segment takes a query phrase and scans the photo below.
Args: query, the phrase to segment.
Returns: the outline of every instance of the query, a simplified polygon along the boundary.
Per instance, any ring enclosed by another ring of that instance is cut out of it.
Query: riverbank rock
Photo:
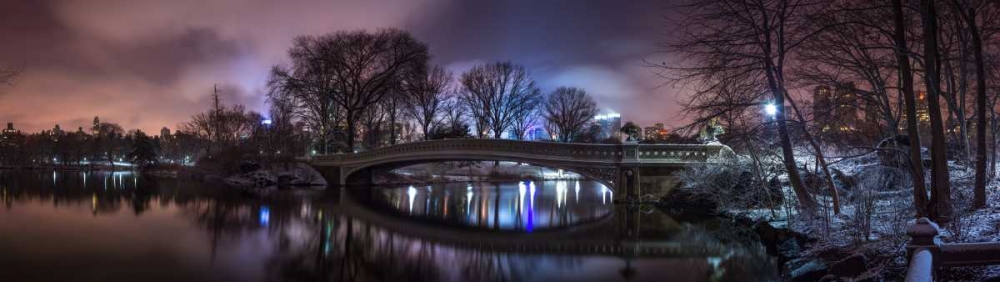
[[[660,199],[659,206],[668,210],[672,213],[685,214],[713,214],[717,212],[718,205],[715,201],[704,195],[700,195],[689,191],[686,189],[674,189],[670,194]]]
[[[830,273],[839,277],[855,277],[861,275],[867,268],[867,260],[864,255],[856,253],[832,264],[830,268]]]
[[[223,181],[232,186],[247,188],[252,187],[268,187],[277,184],[277,178],[273,175],[266,171],[259,170],[228,177]]]
[[[798,282],[817,281],[821,280],[825,276],[827,275],[828,269],[825,263],[821,260],[813,258],[799,258],[790,261],[784,265],[784,273],[788,273],[788,281]]]
[[[301,163],[296,163],[285,170],[283,166],[273,167],[270,169],[273,171],[277,171],[278,183],[280,185],[297,186],[326,186],[327,183],[324,177],[317,171],[308,165]]]

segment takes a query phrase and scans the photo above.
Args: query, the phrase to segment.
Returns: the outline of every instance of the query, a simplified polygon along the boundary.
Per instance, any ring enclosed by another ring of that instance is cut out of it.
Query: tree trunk
[[[783,91],[776,89],[772,89],[774,92],[774,102],[777,108],[778,112],[776,119],[781,146],[782,150],[783,162],[787,172],[789,181],[796,195],[800,205],[807,213],[813,213],[816,206],[815,201],[808,192],[801,177],[797,166],[795,162],[793,148],[788,132],[786,120],[784,116],[784,102]]]
[[[965,19],[969,27],[972,38],[973,51],[975,59],[977,91],[976,100],[977,126],[976,147],[977,145],[976,157],[973,207],[978,209],[986,207],[986,176],[987,148],[986,128],[989,126],[987,122],[987,109],[986,78],[982,45],[981,36],[975,20],[975,10],[970,8]]]
[[[347,135],[346,133],[347,138],[346,142],[347,146],[347,153],[353,153],[355,149],[355,141],[357,117],[355,117],[356,113],[348,113],[346,118],[347,124]]]
[[[789,103],[793,108],[796,113],[805,136],[804,136],[816,152],[816,159],[825,176],[825,183],[828,189],[828,192],[832,199],[833,210],[835,215],[840,215],[840,209],[839,194],[832,180],[832,176],[826,162],[821,148],[814,138],[808,130],[805,122],[806,120],[791,97],[787,97]]]
[[[948,169],[944,128],[939,100],[941,94],[940,83],[938,44],[938,29],[936,8],[933,0],[921,0],[923,23],[925,70],[925,83],[927,90],[932,142],[931,148],[932,168],[931,180],[932,188],[930,206],[928,210],[931,219],[938,222],[950,222],[951,211],[950,194],[950,178]]]
[[[906,46],[905,33],[905,28],[903,15],[902,0],[892,0],[894,25],[895,25],[894,38],[896,50],[895,54],[899,66],[902,94],[905,101],[907,132],[909,139],[909,161],[913,177],[914,189],[914,204],[917,218],[926,216],[927,192],[924,181],[924,176],[920,146],[919,124],[916,110],[917,106],[913,85],[912,71],[908,57],[909,51]]]

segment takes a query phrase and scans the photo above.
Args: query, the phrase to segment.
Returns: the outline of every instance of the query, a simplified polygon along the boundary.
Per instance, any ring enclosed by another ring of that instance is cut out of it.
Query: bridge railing
[[[925,218],[919,218],[915,224],[907,229],[907,234],[912,238],[907,247],[909,261],[906,282],[917,282],[934,281],[936,269],[943,267],[954,267],[992,265],[1000,264],[1000,243],[993,242],[987,243],[942,243],[939,236],[940,230],[937,224]]]
[[[526,141],[494,139],[447,139],[440,140],[415,142],[389,146],[352,154],[340,154],[316,156],[312,159],[319,161],[346,162],[366,160],[406,153],[457,151],[485,151],[543,155],[600,161],[604,161],[620,159],[622,151],[620,145],[608,144],[584,144]]]
[[[484,151],[547,156],[558,158],[599,162],[621,162],[625,157],[635,161],[663,161],[704,162],[710,157],[717,155],[727,147],[723,145],[680,144],[601,144],[567,143],[510,140],[496,139],[446,139],[408,143],[384,147],[368,151],[351,154],[322,155],[313,157],[313,161],[328,162],[350,162],[367,160],[407,153],[457,151]],[[626,152],[633,148],[635,152]]]
[[[651,162],[660,161],[683,162],[704,162],[713,157],[718,156],[729,147],[720,144],[714,145],[692,144],[642,144],[637,147],[637,160]]]

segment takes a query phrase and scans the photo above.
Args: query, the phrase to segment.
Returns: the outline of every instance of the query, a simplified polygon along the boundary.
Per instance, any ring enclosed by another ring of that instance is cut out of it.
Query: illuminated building
[[[620,114],[614,113],[598,115],[593,119],[600,125],[601,132],[600,139],[606,139],[610,138],[621,139],[621,131],[622,123]]]
[[[852,83],[832,89],[828,86],[818,86],[813,89],[813,100],[814,104],[813,113],[815,124],[820,128],[820,132],[826,134],[836,133],[838,132],[843,133],[854,131],[858,126],[859,121],[856,106],[854,106],[858,99]]]
[[[92,134],[96,136],[99,132],[100,128],[100,121],[98,117],[96,115],[93,120]]]
[[[165,127],[164,126],[161,130],[160,135],[161,138],[168,138],[171,136],[171,132],[169,128]]]
[[[8,121],[7,126],[4,130],[3,128],[2,134],[6,136],[9,135],[11,135],[19,133],[19,131],[15,129],[13,123]]]
[[[664,141],[668,135],[669,131],[665,127],[663,123],[657,123],[653,126],[648,127],[644,127],[642,139],[650,141],[656,140],[657,141]]]

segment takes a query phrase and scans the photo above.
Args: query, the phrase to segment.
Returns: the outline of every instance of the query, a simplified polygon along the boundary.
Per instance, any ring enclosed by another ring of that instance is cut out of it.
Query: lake
[[[779,280],[774,261],[757,242],[745,236],[748,232],[725,221],[676,219],[653,207],[614,205],[615,193],[594,181],[531,181],[492,183],[462,183],[317,190],[279,190],[253,196],[231,188],[181,179],[151,178],[129,173],[26,171],[2,171],[0,181],[0,281],[760,281]]]

